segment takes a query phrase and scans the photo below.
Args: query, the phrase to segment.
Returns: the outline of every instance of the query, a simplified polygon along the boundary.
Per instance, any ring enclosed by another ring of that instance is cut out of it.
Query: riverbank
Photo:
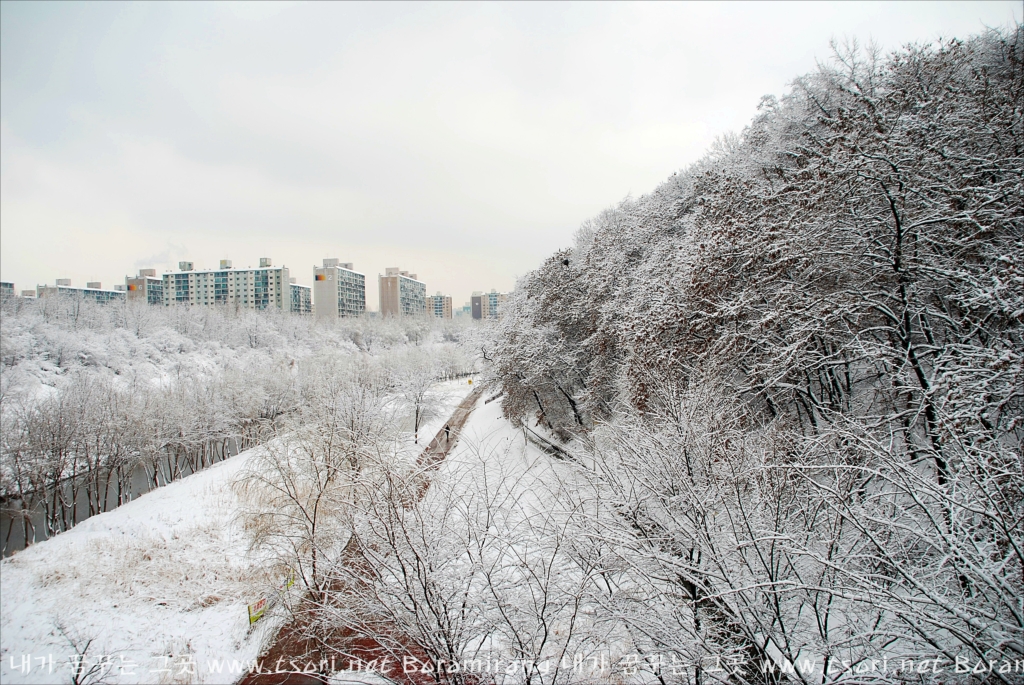
[[[232,683],[240,676],[231,672],[233,663],[251,662],[262,649],[267,635],[275,629],[272,618],[250,633],[246,608],[273,579],[264,577],[258,563],[246,556],[247,540],[233,519],[238,504],[230,485],[255,450],[251,450],[140,497],[112,511],[89,518],[68,532],[32,546],[0,563],[0,681],[7,683],[49,683],[70,681],[73,659],[85,649],[83,664],[103,670],[106,682],[195,683],[200,672],[205,683]]]
[[[0,683],[40,684],[71,681],[73,660],[99,669],[91,681],[114,683],[235,683],[253,664],[283,623],[284,612],[269,613],[250,629],[247,607],[282,582],[265,574],[259,561],[247,555],[248,540],[235,519],[239,504],[232,486],[259,446],[145,494],[112,511],[93,516],[68,531],[31,546],[0,563]],[[430,416],[420,426],[421,434],[438,435],[456,408],[474,387],[465,378],[435,385]],[[411,429],[400,437],[399,451],[417,454]]]

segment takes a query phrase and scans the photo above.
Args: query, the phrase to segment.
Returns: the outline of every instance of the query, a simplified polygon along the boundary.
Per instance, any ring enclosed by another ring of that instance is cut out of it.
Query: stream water
[[[27,547],[22,502],[16,498],[0,502],[0,549],[4,558]],[[139,463],[135,466],[130,475],[126,501],[130,501],[154,489],[153,465]],[[30,542],[37,542],[47,539],[46,515],[41,498],[36,497],[36,502],[29,513],[28,537]],[[175,474],[174,480],[190,475],[195,471],[187,460],[180,460],[172,465],[161,464],[156,478],[160,487],[173,481],[168,471],[173,467]],[[84,486],[87,475],[79,475],[78,480],[78,495],[75,501],[74,521],[78,523],[90,518],[89,505]],[[238,453],[238,444],[233,438],[223,442],[223,449],[218,445],[213,445],[213,458],[209,465],[215,464]],[[111,487],[107,495],[106,510],[110,511],[118,507],[118,495],[115,487]],[[62,484],[66,500],[71,501],[72,483],[70,479]],[[53,491],[47,491],[47,498],[52,497]]]

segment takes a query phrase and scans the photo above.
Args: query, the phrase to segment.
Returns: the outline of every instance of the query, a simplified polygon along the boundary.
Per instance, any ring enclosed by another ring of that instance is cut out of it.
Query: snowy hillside
[[[1021,124],[1024,27],[1018,24],[967,38],[907,46],[888,54],[838,43],[832,59],[794,81],[782,98],[766,96],[750,124],[645,196],[627,199],[581,225],[572,246],[555,253],[520,280],[504,311],[493,360],[507,418],[577,441],[601,501],[573,552],[579,563],[616,556],[617,584],[604,588],[604,615],[622,617],[641,652],[673,659],[682,682],[699,682],[713,665],[735,682],[764,683],[768,670],[802,682],[1020,682],[1024,675],[1024,266],[1024,129]]]
[[[1,678],[4,683],[37,683],[70,682],[73,655],[84,653],[86,669],[101,663],[103,680],[116,683],[181,682],[233,683],[239,674],[217,673],[217,663],[248,662],[256,657],[274,623],[272,618],[250,634],[246,607],[274,582],[246,554],[248,542],[234,520],[236,500],[230,484],[251,454],[245,453],[143,496],[115,510],[91,518],[70,531],[33,546],[2,562],[0,574]],[[203,674],[202,680],[187,678],[189,669]]]
[[[70,680],[74,655],[87,650],[81,663],[101,668],[94,678],[113,683],[188,682],[233,683],[255,660],[286,614],[274,611],[250,631],[247,606],[273,590],[281,581],[273,565],[248,553],[250,540],[238,518],[237,479],[260,446],[147,494],[115,510],[91,518],[67,532],[18,553],[0,564],[0,657],[0,681],[7,683],[47,683]],[[421,427],[421,434],[433,437],[472,387],[467,378],[433,385],[429,417]],[[398,452],[415,451],[410,430],[399,433]]]

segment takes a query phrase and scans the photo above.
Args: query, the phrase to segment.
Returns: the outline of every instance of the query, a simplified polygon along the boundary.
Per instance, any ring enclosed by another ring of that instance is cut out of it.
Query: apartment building
[[[0,298],[4,299],[9,298],[13,298],[15,295],[15,286],[13,282],[0,282]]]
[[[489,314],[491,318],[499,318],[502,314],[504,305],[508,297],[508,293],[500,293],[493,289],[487,294],[489,309]]]
[[[125,277],[125,287],[129,301],[140,300],[153,305],[164,305],[164,290],[163,279],[157,276],[155,269],[140,269],[137,277]]]
[[[474,291],[471,297],[471,314],[473,319],[477,320],[490,318],[489,298],[481,291]]]
[[[437,292],[437,295],[426,297],[426,308],[428,316],[444,319],[452,319],[453,315],[452,304],[452,298]]]
[[[38,285],[36,289],[36,296],[41,298],[59,295],[75,296],[94,301],[101,304],[105,304],[111,302],[124,301],[126,294],[124,290],[104,289],[101,282],[87,282],[86,288],[72,287],[70,279],[57,279],[55,286]]]
[[[508,297],[508,293],[500,293],[493,289],[488,293],[484,293],[480,291],[475,291],[471,298],[470,306],[471,314],[473,319],[499,318],[502,308]]]
[[[192,261],[179,261],[179,271],[163,274],[163,298],[165,306],[178,305],[209,306],[226,305],[259,310],[275,307],[283,311],[290,311],[292,302],[290,276],[287,267],[274,267],[270,258],[260,258],[260,266],[256,268],[234,269],[230,260],[221,260],[219,270],[195,270]]]
[[[353,263],[343,263],[335,258],[324,258],[322,267],[314,267],[313,301],[316,320],[330,320],[341,318],[362,316],[366,312],[365,275],[354,271]]]
[[[308,315],[312,313],[312,289],[308,286],[297,284],[297,279],[293,276],[290,281],[291,312],[297,314]]]
[[[381,317],[423,316],[426,312],[426,289],[425,284],[417,279],[416,274],[401,270],[397,267],[387,267],[385,275],[378,275],[380,313]]]

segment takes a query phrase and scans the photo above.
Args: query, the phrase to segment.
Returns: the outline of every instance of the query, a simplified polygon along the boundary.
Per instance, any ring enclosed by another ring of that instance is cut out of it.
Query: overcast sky
[[[377,309],[376,275],[391,265],[410,270],[461,305],[474,290],[507,290],[552,251],[568,244],[579,223],[630,194],[640,196],[700,156],[718,134],[743,129],[764,94],[783,94],[789,81],[828,58],[830,37],[874,40],[884,48],[972,33],[1021,20],[1021,2],[585,4],[215,3],[4,3],[0,10],[0,275],[21,290],[69,276],[77,286],[98,279],[108,288],[139,268],[172,269],[183,258],[209,268],[225,257],[244,267],[267,255],[306,285],[323,257],[339,257],[367,275],[367,305]]]

